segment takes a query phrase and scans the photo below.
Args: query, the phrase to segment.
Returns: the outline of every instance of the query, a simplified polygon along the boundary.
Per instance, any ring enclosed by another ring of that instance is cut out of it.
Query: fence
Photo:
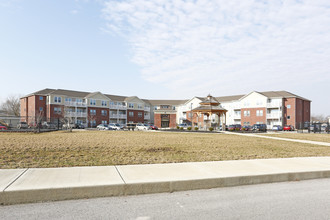
[[[1,131],[9,131],[24,132],[33,131],[42,132],[56,130],[61,130],[65,121],[59,118],[34,117],[26,117],[6,116],[0,116],[0,123],[3,127]]]
[[[330,126],[329,122],[322,123],[320,122],[305,122],[303,123],[299,123],[297,129],[298,132],[301,133],[325,133],[330,134]]]

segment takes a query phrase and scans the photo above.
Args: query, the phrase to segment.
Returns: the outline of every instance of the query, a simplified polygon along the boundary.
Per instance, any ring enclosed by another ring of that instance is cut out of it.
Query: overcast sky
[[[1,87],[0,99],[4,100],[10,94],[26,94],[45,88],[57,88],[107,93],[118,95],[136,95],[142,98],[159,99],[186,99],[196,96],[206,96],[209,92],[214,96],[245,94],[254,91],[271,91],[286,90],[306,98],[312,100],[312,113],[330,115],[330,0],[273,1],[239,0],[156,0],[124,0],[120,1],[110,0],[0,0],[0,65]]]

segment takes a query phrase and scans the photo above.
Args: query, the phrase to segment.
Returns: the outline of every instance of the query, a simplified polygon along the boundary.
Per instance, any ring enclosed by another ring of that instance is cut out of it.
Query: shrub
[[[213,131],[214,129],[215,128],[211,127],[210,126],[209,131]]]
[[[192,128],[193,127],[190,127],[186,128],[190,131]]]
[[[196,132],[199,128],[198,127],[194,127],[194,129]]]
[[[235,128],[236,131],[239,131],[241,129],[239,128]]]
[[[178,126],[175,127],[178,129],[180,129],[180,127]]]
[[[180,127],[180,130],[183,130],[183,127]]]

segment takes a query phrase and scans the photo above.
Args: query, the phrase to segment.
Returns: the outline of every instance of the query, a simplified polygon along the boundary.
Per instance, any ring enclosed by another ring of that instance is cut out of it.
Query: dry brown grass
[[[167,163],[174,162],[231,160],[265,158],[305,157],[306,156],[330,156],[330,149],[329,147],[250,137],[222,134],[180,133],[158,132],[93,131],[79,132],[61,132],[44,133],[40,134],[10,133],[0,133],[0,168],[56,167],[75,166],[94,166],[109,165],[132,164]]]
[[[312,141],[325,142],[330,143],[330,134],[322,133],[286,133],[278,132],[280,133],[268,134],[264,134],[267,136],[277,137],[284,138],[296,139],[303,140],[308,140]]]

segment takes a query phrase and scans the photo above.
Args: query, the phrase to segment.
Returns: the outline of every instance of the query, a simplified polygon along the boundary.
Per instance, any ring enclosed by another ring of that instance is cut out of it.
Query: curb
[[[321,171],[301,172],[292,172],[272,174],[226,177],[187,180],[155,182],[149,183],[137,183],[96,186],[67,187],[61,188],[55,188],[31,190],[4,191],[0,192],[0,205],[8,205],[52,201],[56,201],[76,199],[82,199],[103,197],[135,195],[143,194],[162,193],[169,193],[179,191],[184,191],[202,189],[206,189],[224,187],[229,187],[245,185],[259,184],[292,181],[297,181],[324,178],[330,178],[330,170],[325,170]]]

